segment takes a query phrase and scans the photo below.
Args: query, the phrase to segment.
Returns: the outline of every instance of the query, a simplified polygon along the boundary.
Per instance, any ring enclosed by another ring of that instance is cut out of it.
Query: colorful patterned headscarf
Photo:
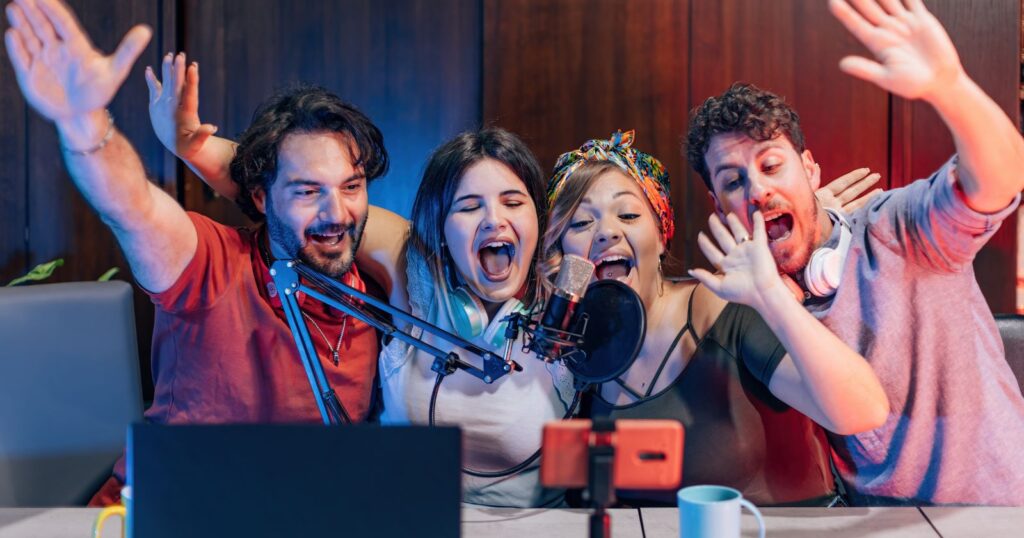
[[[590,161],[610,161],[618,166],[637,182],[653,209],[658,220],[664,245],[674,236],[674,214],[669,197],[670,189],[669,177],[660,161],[650,155],[632,148],[635,133],[633,129],[623,133],[620,129],[607,140],[592,139],[588,141],[577,150],[564,153],[560,156],[555,166],[554,174],[548,184],[547,197],[550,206],[561,192],[570,176],[584,163]]]

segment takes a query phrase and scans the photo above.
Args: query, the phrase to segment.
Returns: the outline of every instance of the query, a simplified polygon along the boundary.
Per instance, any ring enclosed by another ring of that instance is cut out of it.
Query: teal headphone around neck
[[[483,340],[492,346],[499,347],[505,345],[505,330],[507,323],[503,319],[513,313],[524,313],[528,310],[522,302],[515,298],[507,300],[496,313],[494,319],[490,319],[483,303],[477,296],[464,286],[460,286],[449,294],[449,301],[451,305],[451,316],[454,329],[459,336],[466,339],[474,338],[482,335]]]

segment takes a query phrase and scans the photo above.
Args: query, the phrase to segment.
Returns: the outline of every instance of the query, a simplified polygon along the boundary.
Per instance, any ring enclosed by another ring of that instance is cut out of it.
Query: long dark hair
[[[266,217],[256,208],[251,195],[261,188],[268,195],[277,174],[278,148],[285,137],[292,132],[314,132],[323,131],[343,133],[351,137],[356,151],[354,167],[362,167],[368,182],[386,173],[390,163],[381,132],[367,116],[326,89],[317,86],[299,85],[290,87],[271,97],[257,108],[251,125],[241,136],[235,156],[230,164],[231,179],[241,187],[237,202],[247,216],[258,223]]]
[[[460,134],[434,151],[426,165],[417,195],[412,208],[410,245],[418,251],[427,262],[435,281],[453,289],[458,286],[454,262],[444,244],[444,226],[460,180],[467,169],[484,158],[493,159],[509,167],[523,183],[537,210],[538,229],[543,231],[546,225],[547,205],[543,172],[532,152],[519,137],[503,129],[493,127]],[[529,307],[539,296],[540,281],[537,277],[537,264],[541,250],[538,237],[538,245],[530,262],[523,303]]]

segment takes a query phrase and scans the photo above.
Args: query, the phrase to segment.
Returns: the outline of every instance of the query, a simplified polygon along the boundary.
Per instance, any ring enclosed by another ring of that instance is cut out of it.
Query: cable
[[[531,465],[540,457],[542,448],[538,448],[534,453],[525,460],[514,466],[500,471],[480,471],[463,467],[462,472],[471,476],[483,478],[498,478],[512,475],[520,472]],[[429,404],[428,416],[429,426],[435,427],[435,419],[436,403],[441,383],[446,375],[438,373],[436,377]],[[573,400],[562,420],[567,420],[573,415],[580,402],[582,392],[578,390],[575,392]]]

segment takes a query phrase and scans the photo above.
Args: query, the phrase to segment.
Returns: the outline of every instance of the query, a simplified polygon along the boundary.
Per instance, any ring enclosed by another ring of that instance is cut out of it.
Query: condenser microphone
[[[563,256],[558,273],[555,279],[554,289],[549,298],[542,315],[540,323],[534,331],[530,348],[540,357],[549,362],[556,359],[562,346],[562,336],[572,321],[577,306],[581,300],[593,275],[595,267],[593,263],[580,256],[569,254]]]
[[[560,269],[555,281],[555,288],[544,311],[541,321],[541,325],[546,328],[560,330],[567,329],[576,307],[582,298],[595,270],[595,265],[587,259],[570,254],[564,256],[560,265]]]

